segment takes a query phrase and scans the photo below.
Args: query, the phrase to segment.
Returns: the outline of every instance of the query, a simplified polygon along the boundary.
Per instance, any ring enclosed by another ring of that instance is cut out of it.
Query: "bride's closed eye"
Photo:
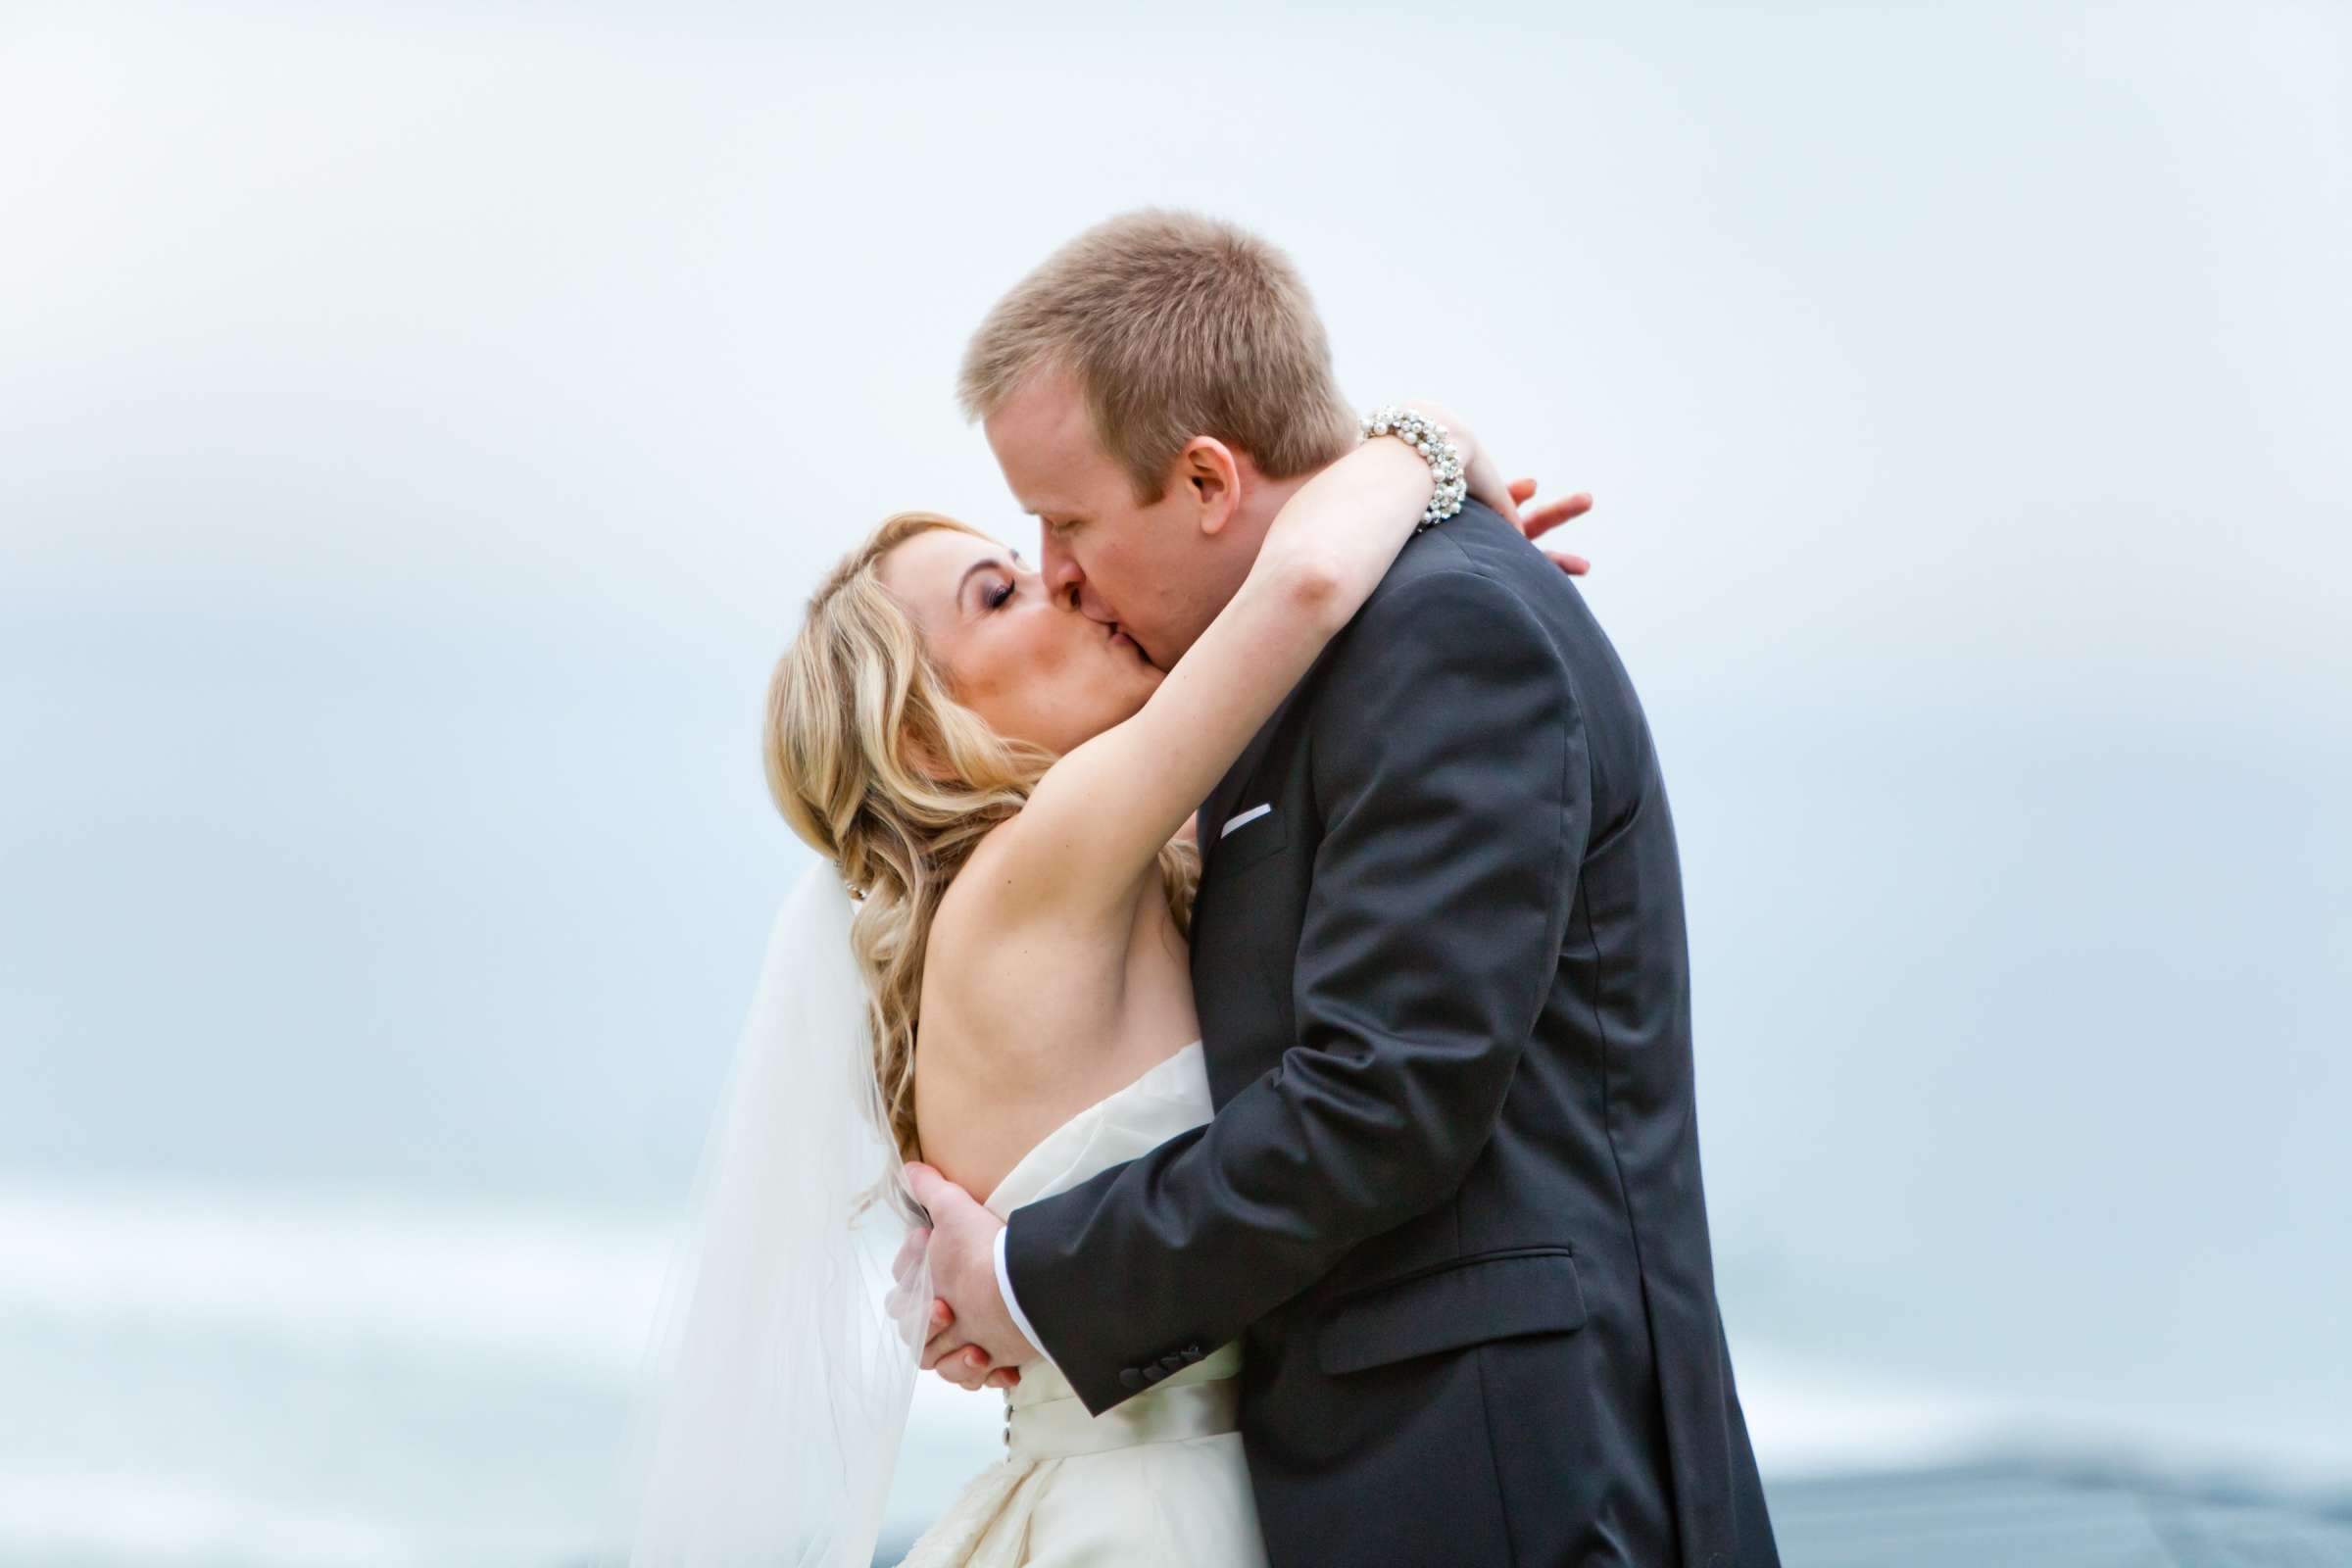
[[[1007,574],[999,582],[986,590],[983,595],[983,602],[986,609],[992,611],[1003,609],[1017,593],[1018,583],[1016,575]],[[1007,553],[1016,571],[1026,568],[1026,563],[1019,551],[1015,550]]]

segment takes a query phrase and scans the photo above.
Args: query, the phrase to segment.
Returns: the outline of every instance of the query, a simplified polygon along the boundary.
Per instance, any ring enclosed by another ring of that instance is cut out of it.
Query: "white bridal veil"
[[[863,985],[849,944],[853,906],[832,865],[820,861],[790,892],[774,925],[758,990],[697,1180],[691,1218],[664,1288],[647,1363],[649,1381],[632,1435],[632,1568],[869,1568],[913,1387],[931,1291],[921,1263],[894,1290],[894,1260],[918,1218],[885,1124],[871,1066]]]

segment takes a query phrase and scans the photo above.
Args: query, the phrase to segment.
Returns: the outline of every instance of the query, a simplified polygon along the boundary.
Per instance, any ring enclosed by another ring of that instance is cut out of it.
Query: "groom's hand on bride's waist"
[[[1018,1382],[1018,1368],[1039,1355],[1014,1321],[999,1288],[994,1246],[1003,1222],[934,1168],[918,1163],[905,1167],[915,1199],[931,1216],[928,1258],[935,1300],[920,1365],[970,1391],[986,1386],[1008,1387]]]

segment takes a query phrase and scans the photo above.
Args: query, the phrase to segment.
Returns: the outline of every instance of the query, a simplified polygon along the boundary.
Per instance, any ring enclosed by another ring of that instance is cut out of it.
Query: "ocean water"
[[[133,1185],[70,1187],[0,1183],[0,1565],[220,1565],[224,1568],[389,1568],[406,1564],[558,1565],[591,1561],[614,1540],[619,1451],[672,1234],[670,1213],[436,1205],[413,1200]],[[2063,1410],[1840,1369],[1750,1336],[1735,1336],[1742,1388],[1761,1457],[1775,1480],[1953,1463],[2019,1445],[2171,1454],[2191,1465],[2255,1451],[2193,1430],[2150,1431],[2118,1412]],[[998,1450],[997,1396],[965,1395],[924,1379],[892,1503],[888,1537],[904,1540]],[[2262,1462],[2313,1476],[2352,1475],[2352,1456],[2313,1441],[2279,1445]]]
[[[672,1235],[670,1214],[441,1207],[414,1201],[158,1187],[0,1185],[0,1564],[216,1564],[257,1568],[362,1568],[407,1564],[558,1564],[593,1557],[614,1538],[620,1449]],[[960,1479],[989,1461],[1000,1431],[995,1401],[935,1385],[922,1391],[903,1463],[891,1530],[911,1534]]]

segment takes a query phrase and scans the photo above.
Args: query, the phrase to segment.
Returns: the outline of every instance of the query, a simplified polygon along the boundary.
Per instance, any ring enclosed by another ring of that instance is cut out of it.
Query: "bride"
[[[764,748],[770,789],[795,831],[830,862],[788,906],[701,1187],[702,1253],[665,1301],[668,1390],[655,1425],[633,1563],[776,1561],[862,1568],[869,1559],[931,1302],[901,1162],[927,1161],[1003,1215],[1152,1149],[1212,1115],[1189,973],[1185,927],[1199,862],[1190,839],[1194,809],[1374,589],[1423,518],[1436,483],[1431,464],[1401,440],[1371,439],[1316,475],[1281,509],[1241,590],[1173,669],[1162,674],[1125,635],[1052,594],[1018,555],[955,519],[923,512],[893,515],[826,577],[772,680]],[[909,1568],[1177,1564],[1239,1568],[1264,1562],[1237,1421],[1239,1347],[1190,1347],[1161,1382],[1095,1418],[1047,1361],[991,1379],[1006,1390],[1005,1458],[973,1482],[905,1559]],[[1458,421],[1424,404],[1416,411],[1452,428],[1470,494],[1512,516],[1533,483],[1505,486]],[[1583,509],[1579,498],[1527,517],[1531,537]],[[861,1148],[849,1136],[858,1101],[883,1137]],[[905,1241],[892,1290],[885,1243]]]

